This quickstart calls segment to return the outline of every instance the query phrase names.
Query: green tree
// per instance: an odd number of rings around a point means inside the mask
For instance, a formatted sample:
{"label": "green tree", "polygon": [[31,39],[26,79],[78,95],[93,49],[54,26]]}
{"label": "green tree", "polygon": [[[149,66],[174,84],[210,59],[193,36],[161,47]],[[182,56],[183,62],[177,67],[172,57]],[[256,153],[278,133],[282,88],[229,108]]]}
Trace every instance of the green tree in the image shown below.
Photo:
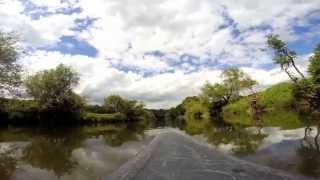
{"label": "green tree", "polygon": [[2,96],[6,93],[16,93],[17,88],[21,83],[21,79],[20,75],[21,69],[20,65],[16,62],[18,56],[17,43],[17,39],[15,35],[11,33],[5,33],[0,31],[0,95],[3,95]]}
{"label": "green tree", "polygon": [[320,43],[315,50],[314,53],[314,54],[310,59],[310,63],[308,69],[308,71],[311,76],[311,77],[315,83],[320,84]]}
{"label": "green tree", "polygon": [[320,45],[317,45],[319,46],[315,49],[314,54],[310,59],[310,63],[308,69],[309,75],[310,73],[310,78],[301,80],[297,83],[293,90],[294,96],[299,102],[302,105],[306,105],[304,106],[300,106],[300,108],[305,107],[303,110],[319,111],[320,113]]}
{"label": "green tree", "polygon": [[256,81],[252,80],[249,76],[249,75],[245,73],[241,70],[237,68],[230,68],[225,70],[222,74],[223,82],[219,84],[219,83],[214,84],[206,83],[201,90],[202,91],[200,96],[201,96],[205,103],[207,103],[209,108],[210,108],[210,112],[211,116],[216,117],[214,118],[221,119],[222,117],[222,108],[230,102],[236,100],[240,97],[240,91],[252,88],[252,86],[256,84]]}
{"label": "green tree", "polygon": [[121,112],[122,113],[126,113],[130,105],[129,106],[129,101],[122,98],[121,96],[117,95],[110,95],[104,99],[104,104],[103,106],[106,111],[106,112],[111,113]]}
{"label": "green tree", "polygon": [[182,104],[181,104],[176,107],[171,108],[166,112],[165,117],[165,125],[167,126],[174,127],[178,127],[182,128],[183,127],[185,123],[184,122],[184,118],[185,110]]}
{"label": "green tree", "polygon": [[269,47],[273,50],[275,55],[274,59],[274,63],[277,64],[279,64],[282,70],[284,70],[292,81],[297,82],[298,78],[293,75],[289,70],[290,67],[293,67],[298,74],[303,78],[305,78],[305,77],[302,72],[298,69],[295,63],[297,56],[296,52],[289,49],[285,42],[284,42],[281,40],[280,40],[278,35],[270,35],[268,38],[267,43]]}
{"label": "green tree", "polygon": [[143,103],[139,103],[138,101],[125,99],[120,96],[116,95],[112,95],[105,98],[103,106],[104,107],[106,112],[111,113],[121,113],[125,115],[126,115],[127,119],[131,121],[148,121],[153,116],[151,112],[147,111],[144,107],[145,107]]}
{"label": "green tree", "polygon": [[32,96],[39,104],[42,110],[47,111],[51,111],[74,112],[79,111],[82,107],[84,103],[82,98],[73,92],[73,88],[77,85],[79,81],[79,77],[77,73],[73,71],[70,67],[64,65],[60,65],[54,69],[41,71],[33,75],[28,77],[25,82],[26,89],[28,94]]}

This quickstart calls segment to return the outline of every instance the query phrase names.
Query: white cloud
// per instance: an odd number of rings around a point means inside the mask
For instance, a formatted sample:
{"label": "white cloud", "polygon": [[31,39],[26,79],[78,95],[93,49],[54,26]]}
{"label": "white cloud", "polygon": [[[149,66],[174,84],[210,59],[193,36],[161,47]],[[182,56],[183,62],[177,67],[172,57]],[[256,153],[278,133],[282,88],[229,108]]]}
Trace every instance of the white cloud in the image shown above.
{"label": "white cloud", "polygon": [[[33,54],[28,56],[21,60],[21,62],[27,70],[29,72],[35,72],[40,70],[52,68],[62,63],[72,66],[81,76],[81,82],[76,91],[86,97],[89,102],[96,103],[101,103],[104,97],[113,94],[119,94],[125,97],[145,102],[148,107],[155,108],[167,108],[171,106],[176,105],[182,101],[185,97],[190,96],[198,95],[201,87],[207,80],[213,83],[221,81],[220,75],[221,71],[219,70],[205,70],[188,74],[178,71],[171,73],[163,73],[147,77],[131,72],[124,72],[112,67],[107,60],[90,58],[91,57],[77,55],[73,56],[68,55],[64,55],[58,52],[52,52],[38,51]],[[260,85],[265,87],[283,81],[288,80],[287,76],[278,69],[268,70],[249,68],[243,68],[243,70],[251,75],[255,79],[259,81]]]}
{"label": "white cloud", "polygon": [[[167,107],[179,103],[184,97],[198,94],[201,86],[208,80],[218,83],[221,70],[227,66],[236,66],[241,67],[260,82],[262,86],[267,86],[287,79],[286,74],[282,73],[279,68],[263,69],[270,66],[272,58],[268,51],[261,51],[265,46],[266,36],[271,33],[278,33],[286,40],[292,42],[299,39],[316,37],[317,33],[307,32],[302,34],[294,30],[296,26],[308,28],[315,32],[320,28],[311,23],[310,19],[318,19],[316,11],[320,9],[320,0],[301,1],[297,0],[262,1],[242,0],[161,0],[70,0],[66,1],[54,0],[4,0],[0,7],[0,28],[7,30],[15,30],[21,33],[25,44],[31,47],[35,47],[35,51],[23,57],[21,61],[30,73],[40,70],[54,67],[60,63],[68,64],[75,68],[81,75],[81,82],[77,91],[87,97],[91,102],[101,102],[104,95],[117,94],[143,101],[150,107]],[[37,50],[38,47],[56,46],[63,36],[73,36],[89,44],[98,50],[98,56],[93,58],[81,55],[67,55],[60,52],[44,51]],[[88,26],[84,23],[81,31],[73,28],[82,23],[75,23],[76,19],[95,19],[92,24]],[[303,60],[297,62],[304,70],[307,64],[305,60],[308,55],[303,55]],[[69,42],[63,42],[64,47],[78,48]],[[28,9],[25,2],[30,2],[36,7],[32,10]],[[66,11],[79,7],[81,12],[71,13]],[[180,58],[184,55],[189,55],[195,58]],[[31,18],[35,13],[39,18]],[[149,55],[156,52],[162,55]]]}
{"label": "white cloud", "polygon": [[232,19],[236,22],[239,29],[243,31],[250,28],[254,27],[265,26],[269,26],[273,28],[275,32],[279,34],[287,40],[292,40],[296,38],[296,34],[293,34],[293,28],[298,20],[302,21],[306,21],[308,20],[303,18],[315,10],[319,10],[320,5],[320,1],[316,0],[298,1],[300,0],[287,0],[267,1],[261,1],[243,0],[239,1],[235,0],[228,0],[223,2],[228,10],[228,12]]}
{"label": "white cloud", "polygon": [[67,36],[74,35],[74,32],[70,30],[75,26],[74,20],[77,18],[73,15],[55,14],[44,16],[40,16],[39,19],[32,19],[31,17],[24,13],[25,9],[21,1],[15,0],[5,0],[0,6],[0,20],[1,18],[0,29],[7,31],[14,31],[19,34],[21,39],[26,46],[35,48],[38,47],[46,47],[55,45],[59,41],[62,36]]}
{"label": "white cloud", "polygon": [[218,30],[219,26],[225,23],[218,9],[214,10],[212,4],[207,1],[203,1],[197,2],[193,0],[185,1],[118,1],[111,0],[109,1],[94,1],[94,3],[87,1],[81,1],[80,5],[83,9],[83,15],[91,16],[99,18],[95,23],[93,27],[83,34],[79,36],[85,39],[99,50],[102,56],[113,58],[121,58],[124,53],[128,53],[128,47],[132,46],[129,53],[142,54],[146,52],[156,50],[168,53],[174,52],[183,53],[189,53],[204,52],[201,48],[200,44],[211,39],[212,33]]}
{"label": "white cloud", "polygon": [[[273,1],[259,1],[243,0],[239,1],[229,0],[218,1],[204,0],[197,1],[193,0],[186,0],[174,1],[166,0],[162,1],[152,0],[133,1],[123,0],[110,0],[106,1],[100,0],[91,1],[83,0],[78,4],[83,10],[82,15],[95,17],[99,18],[91,28],[79,35],[83,39],[87,40],[90,44],[98,49],[102,57],[118,59],[122,58],[126,54],[142,54],[149,51],[157,50],[169,54],[174,53],[179,56],[180,55],[186,53],[202,57],[208,53],[212,53],[214,57],[219,57],[218,62],[223,63],[246,64],[265,64],[267,56],[265,52],[256,53],[257,49],[265,47],[266,35],[272,32],[280,34],[286,40],[297,40],[299,35],[293,29],[297,20],[301,22],[307,23],[307,19],[303,19],[312,12],[320,8],[320,2],[316,0],[305,1],[287,0],[281,0],[275,4]],[[225,19],[227,14],[233,20],[236,26],[226,26],[229,22]],[[234,30],[239,30],[241,37],[237,39]],[[258,29],[261,27],[269,27],[269,30]],[[219,29],[223,25],[227,27],[223,30]],[[259,60],[259,56],[263,56],[263,60]],[[127,51],[130,46],[130,52]],[[251,28],[259,28],[254,30]],[[247,35],[241,35],[243,33]]]}

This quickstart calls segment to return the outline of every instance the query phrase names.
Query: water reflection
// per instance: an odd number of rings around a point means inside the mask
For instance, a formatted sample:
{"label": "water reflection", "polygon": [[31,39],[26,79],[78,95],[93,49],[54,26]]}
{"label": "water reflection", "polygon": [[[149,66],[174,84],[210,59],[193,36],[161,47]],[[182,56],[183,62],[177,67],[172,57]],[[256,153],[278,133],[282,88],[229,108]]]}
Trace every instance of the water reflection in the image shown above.
{"label": "water reflection", "polygon": [[212,145],[217,149],[225,152],[256,163],[287,171],[291,173],[304,175],[319,178],[320,174],[320,126],[314,127],[309,127],[290,130],[281,130],[281,128],[271,127],[246,127],[236,126],[229,124],[216,124],[212,121],[205,119],[186,119],[186,126],[182,129],[191,135],[196,135],[195,137]]}
{"label": "water reflection", "polygon": [[312,128],[306,128],[306,131],[305,136],[301,141],[299,149],[298,147],[297,149],[297,153],[299,157],[300,162],[299,165],[299,169],[303,174],[310,175],[314,177],[320,177],[320,144],[319,140],[320,130],[320,126],[318,126],[316,135],[313,137],[311,134],[310,130],[312,130]]}
{"label": "water reflection", "polygon": [[136,124],[128,125],[99,126],[52,130],[48,129],[9,129],[0,131],[0,180],[13,179],[98,179],[106,177],[110,173],[116,170],[122,164],[137,154],[152,138],[144,134],[144,126]]}
{"label": "water reflection", "polygon": [[205,138],[207,142],[219,148],[224,149],[228,149],[233,153],[239,155],[245,155],[253,152],[257,149],[264,139],[265,135],[260,133],[251,133],[245,129],[241,127],[233,126],[229,124],[220,124],[222,123],[216,124],[209,120],[204,120],[200,121],[196,120],[189,120],[186,125],[184,129],[186,132],[192,135],[201,134]]}
{"label": "water reflection", "polygon": [[55,131],[51,133],[45,133],[40,136],[33,137],[30,141],[30,145],[23,150],[22,161],[31,166],[36,167],[40,169],[45,169],[53,172],[59,177],[65,174],[70,174],[72,170],[76,167],[77,163],[70,158],[72,153],[74,149],[81,147],[85,137],[83,133],[82,133],[80,129],[68,129],[63,134],[59,131]]}
{"label": "water reflection", "polygon": [[12,156],[12,152],[15,151],[14,149],[9,152],[3,153],[0,154],[0,175],[1,179],[9,179],[11,177],[15,170],[17,165],[17,160],[13,157]]}

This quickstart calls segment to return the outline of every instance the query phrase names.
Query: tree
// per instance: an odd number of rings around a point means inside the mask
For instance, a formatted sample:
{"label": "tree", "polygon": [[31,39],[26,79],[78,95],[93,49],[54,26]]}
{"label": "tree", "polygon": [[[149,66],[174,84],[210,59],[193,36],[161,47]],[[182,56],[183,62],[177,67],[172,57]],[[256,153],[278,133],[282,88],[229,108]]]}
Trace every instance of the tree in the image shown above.
{"label": "tree", "polygon": [[207,83],[203,86],[201,96],[203,100],[207,103],[210,109],[210,115],[218,119],[222,119],[221,115],[222,113],[222,108],[230,102],[236,100],[240,97],[240,92],[245,89],[252,88],[252,86],[256,84],[256,81],[252,80],[247,74],[237,68],[231,68],[224,70],[222,74],[223,82],[219,84],[220,83],[213,84]]}
{"label": "tree", "polygon": [[79,75],[75,72],[69,67],[61,64],[54,69],[41,71],[27,78],[25,82],[26,89],[27,93],[33,97],[40,105],[42,110],[47,111],[75,112],[80,110],[83,105],[83,101],[81,97],[77,95],[73,92],[73,88],[78,85],[79,79]]}
{"label": "tree", "polygon": [[148,120],[152,115],[149,111],[145,110],[144,105],[145,104],[140,103],[137,101],[133,100],[129,100],[125,99],[120,96],[116,95],[112,95],[105,98],[103,106],[108,113],[121,113],[125,115],[126,115],[127,119],[131,121],[137,121],[144,120]]}
{"label": "tree", "polygon": [[106,112],[110,113],[114,113],[118,112],[125,113],[127,110],[129,105],[128,101],[122,98],[121,96],[117,95],[110,95],[104,99],[104,104],[103,106],[106,111]]}
{"label": "tree", "polygon": [[[310,63],[308,69],[309,75],[310,73],[310,78],[301,80],[300,81],[296,83],[296,85],[293,90],[294,96],[300,103],[305,105],[306,103],[307,107],[306,110],[316,111],[320,112],[320,45],[317,45],[319,46],[315,49],[314,54],[310,59]],[[305,107],[306,106],[299,106],[301,107]]]}
{"label": "tree", "polygon": [[275,55],[274,60],[274,62],[275,64],[279,64],[282,70],[284,70],[292,81],[297,82],[298,78],[293,75],[289,70],[290,67],[292,66],[299,75],[303,78],[305,78],[305,77],[302,72],[298,69],[295,63],[295,59],[297,58],[296,52],[295,52],[291,50],[287,47],[286,43],[281,40],[280,40],[278,35],[270,35],[268,38],[267,43],[269,47],[273,50]]}
{"label": "tree", "polygon": [[314,54],[310,59],[310,63],[308,69],[309,74],[310,74],[312,79],[315,83],[320,84],[320,43],[315,50],[314,53]]}
{"label": "tree", "polygon": [[5,33],[0,31],[0,95],[3,95],[2,96],[6,93],[12,93],[16,92],[17,88],[21,83],[21,79],[20,75],[21,69],[20,65],[16,62],[18,55],[17,45],[16,47],[17,40],[16,37],[11,33]]}
{"label": "tree", "polygon": [[173,127],[177,127],[182,128],[184,124],[184,118],[185,110],[182,104],[181,104],[177,106],[169,109],[166,113],[165,116],[165,125],[168,126]]}

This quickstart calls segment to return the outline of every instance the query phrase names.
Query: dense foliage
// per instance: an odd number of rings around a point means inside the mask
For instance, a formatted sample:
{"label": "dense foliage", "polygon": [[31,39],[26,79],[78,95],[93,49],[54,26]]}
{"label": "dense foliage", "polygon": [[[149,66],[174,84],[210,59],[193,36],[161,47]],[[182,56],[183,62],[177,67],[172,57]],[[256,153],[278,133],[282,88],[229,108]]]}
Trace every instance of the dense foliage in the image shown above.
{"label": "dense foliage", "polygon": [[235,68],[225,69],[222,74],[223,82],[219,84],[219,83],[214,84],[206,83],[202,89],[202,92],[200,96],[205,103],[208,104],[210,111],[210,115],[214,118],[221,119],[222,112],[222,108],[226,105],[231,102],[239,99],[241,91],[252,88],[256,83],[255,81],[251,79],[248,75],[239,69]]}
{"label": "dense foliage", "polygon": [[54,69],[47,70],[41,71],[33,75],[28,77],[25,82],[26,91],[39,104],[41,112],[48,112],[49,116],[53,115],[56,119],[59,114],[64,116],[67,115],[80,117],[80,114],[84,104],[84,100],[78,95],[73,92],[73,88],[78,84],[79,79],[78,74],[71,69],[71,68],[64,65],[60,65]]}
{"label": "dense foliage", "polygon": [[147,121],[153,118],[154,118],[152,113],[151,112],[146,110],[144,104],[137,102],[139,101],[125,99],[117,95],[113,95],[106,97],[103,106],[104,107],[106,112],[109,113],[120,113],[126,116],[127,121]]}
{"label": "dense foliage", "polygon": [[318,45],[314,52],[314,54],[310,59],[310,64],[308,68],[308,72],[309,72],[311,77],[314,82],[319,84],[320,82],[320,45]]}
{"label": "dense foliage", "polygon": [[311,111],[315,111],[320,112],[320,45],[315,49],[314,54],[310,59],[310,63],[308,69],[309,75],[310,73],[310,78],[301,80],[297,85],[294,92],[297,99],[298,99],[309,107]]}

